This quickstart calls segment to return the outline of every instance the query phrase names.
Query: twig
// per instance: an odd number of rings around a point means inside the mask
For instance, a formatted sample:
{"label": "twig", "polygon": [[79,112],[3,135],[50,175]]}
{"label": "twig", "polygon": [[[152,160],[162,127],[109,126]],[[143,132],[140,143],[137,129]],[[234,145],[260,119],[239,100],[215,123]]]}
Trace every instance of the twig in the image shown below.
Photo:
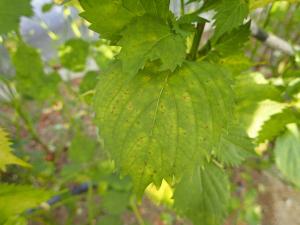
{"label": "twig", "polygon": [[290,56],[294,56],[295,55],[295,51],[291,44],[277,36],[266,32],[260,28],[259,28],[255,22],[252,22],[251,25],[251,32],[253,37],[262,42],[269,47],[273,49],[278,50]]}

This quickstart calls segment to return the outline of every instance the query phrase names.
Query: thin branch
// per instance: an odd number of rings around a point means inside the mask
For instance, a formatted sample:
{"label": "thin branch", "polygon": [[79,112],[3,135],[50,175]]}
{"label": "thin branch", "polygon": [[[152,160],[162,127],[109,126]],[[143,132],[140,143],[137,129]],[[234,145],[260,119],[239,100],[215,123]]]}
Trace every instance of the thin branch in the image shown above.
{"label": "thin branch", "polygon": [[290,56],[294,56],[295,55],[295,51],[293,47],[290,43],[283,39],[277,36],[266,32],[262,29],[258,27],[258,25],[254,22],[252,22],[251,25],[251,32],[253,37],[262,42],[266,45],[271,48],[282,52]]}

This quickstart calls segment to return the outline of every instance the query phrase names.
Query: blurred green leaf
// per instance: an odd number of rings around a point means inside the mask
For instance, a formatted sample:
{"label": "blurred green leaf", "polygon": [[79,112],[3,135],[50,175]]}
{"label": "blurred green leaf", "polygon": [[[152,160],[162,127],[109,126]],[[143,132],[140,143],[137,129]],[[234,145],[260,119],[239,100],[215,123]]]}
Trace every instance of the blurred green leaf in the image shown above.
{"label": "blurred green leaf", "polygon": [[286,179],[290,181],[299,187],[300,187],[300,135],[298,127],[294,124],[290,125],[289,125],[287,130],[282,136],[278,137],[276,141],[274,150],[275,154],[275,161],[277,166],[282,173],[286,178]]}
{"label": "blurred green leaf", "polygon": [[70,39],[61,46],[59,50],[59,55],[62,66],[70,70],[75,72],[79,72],[84,70],[86,66],[86,63],[89,52],[89,43],[82,39]]}

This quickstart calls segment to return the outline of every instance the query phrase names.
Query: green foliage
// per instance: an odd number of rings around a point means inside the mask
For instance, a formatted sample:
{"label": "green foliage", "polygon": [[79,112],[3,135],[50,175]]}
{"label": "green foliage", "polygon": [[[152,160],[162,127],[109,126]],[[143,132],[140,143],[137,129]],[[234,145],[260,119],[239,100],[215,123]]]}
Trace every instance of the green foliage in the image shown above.
{"label": "green foliage", "polygon": [[175,203],[175,208],[181,213],[185,215],[192,220],[195,225],[216,225],[223,224],[223,221],[227,213],[227,206],[229,199],[230,195],[229,188],[229,181],[226,175],[223,170],[212,164],[209,164],[203,168],[199,166],[193,173],[183,177],[180,183],[176,187],[174,195]]}
{"label": "green foliage", "polygon": [[216,9],[217,12],[215,16],[216,23],[215,21],[216,28],[214,36],[215,38],[219,38],[221,35],[229,32],[243,24],[244,19],[246,19],[249,13],[249,10],[248,1],[244,0],[221,0]]}
{"label": "green foliage", "polygon": [[66,42],[65,42],[63,46],[60,47],[59,52],[60,59],[62,66],[70,70],[75,72],[79,72],[85,69],[86,63],[87,58],[89,53],[89,43],[81,39],[71,39]]}
{"label": "green foliage", "polygon": [[185,58],[186,50],[185,40],[183,36],[172,31],[168,25],[162,20],[152,16],[146,15],[138,18],[127,27],[122,33],[122,38],[119,43],[123,47],[120,54],[120,58],[122,62],[124,73],[131,73],[136,74],[139,69],[143,68],[146,62],[160,59],[162,64],[160,70],[169,70],[174,71],[177,66],[181,65]]}
{"label": "green foliage", "polygon": [[52,193],[42,190],[36,189],[30,186],[20,185],[16,186],[2,183],[0,186],[0,224],[2,224],[13,218],[19,214],[23,213],[24,211],[37,206],[50,197]]}
{"label": "green foliage", "polygon": [[115,64],[110,71],[100,77],[96,92],[95,103],[95,109],[97,113],[97,120],[104,143],[105,148],[110,151],[118,166],[125,173],[131,176],[138,192],[142,193],[147,185],[152,182],[159,185],[164,178],[180,175],[186,170],[190,170],[209,156],[212,150],[220,148],[220,139],[222,135],[228,134],[230,124],[234,123],[233,112],[233,94],[231,88],[230,76],[221,66],[205,63],[186,62],[183,66],[174,73],[166,72],[155,72],[155,67],[149,67],[135,75],[127,76],[122,73],[119,63]]}
{"label": "green foliage", "polygon": [[37,50],[21,42],[18,46],[17,50],[13,56],[13,61],[16,71],[16,87],[18,92],[23,96],[29,98],[40,100],[45,100],[54,97],[57,93],[57,87],[61,77],[56,73],[44,74],[44,68],[43,63]]}
{"label": "green foliage", "polygon": [[274,150],[275,154],[275,158],[276,164],[279,169],[286,178],[293,183],[299,187],[300,187],[300,161],[299,163],[300,157],[300,136],[298,127],[294,124],[290,125],[289,125],[287,130],[282,136],[278,137],[276,141]]}
{"label": "green foliage", "polygon": [[0,127],[0,170],[4,171],[6,170],[6,166],[12,164],[18,165],[26,167],[30,167],[30,165],[22,160],[18,158],[14,155],[12,154],[11,143],[8,138],[8,134]]}
{"label": "green foliage", "polygon": [[0,3],[0,35],[5,34],[13,30],[17,30],[18,28],[21,16],[32,16],[32,11],[31,6],[30,4],[31,0],[21,0],[23,1],[15,0],[1,0]]}
{"label": "green foliage", "polygon": [[266,140],[271,140],[278,136],[284,131],[285,131],[287,125],[291,123],[296,123],[299,119],[297,115],[296,111],[290,108],[286,108],[281,112],[277,113],[271,116],[270,119],[265,122],[262,127],[257,138],[257,142],[260,143],[265,141]]}

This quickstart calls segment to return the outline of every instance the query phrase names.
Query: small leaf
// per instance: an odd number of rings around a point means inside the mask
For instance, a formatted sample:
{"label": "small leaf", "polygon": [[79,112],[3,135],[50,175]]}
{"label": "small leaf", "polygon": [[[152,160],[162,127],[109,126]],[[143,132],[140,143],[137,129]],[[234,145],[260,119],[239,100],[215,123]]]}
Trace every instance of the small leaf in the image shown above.
{"label": "small leaf", "polygon": [[214,38],[217,39],[223,35],[223,34],[231,32],[234,29],[238,27],[243,24],[244,20],[248,15],[249,13],[249,8],[247,0],[223,0],[217,5],[216,10],[217,12],[214,18],[215,18],[215,23],[216,27],[215,31]]}
{"label": "small leaf", "polygon": [[103,196],[102,197],[102,203],[101,203],[104,210],[108,213],[112,215],[121,215],[127,208],[129,204],[130,195],[129,192],[123,192],[115,191],[111,190],[113,191],[109,191]]}
{"label": "small leaf", "polygon": [[18,158],[14,155],[12,153],[11,144],[8,138],[8,134],[0,127],[0,170],[6,171],[6,166],[12,164],[18,165],[26,167],[30,167],[30,165],[24,161]]}
{"label": "small leaf", "polygon": [[264,142],[266,140],[271,140],[278,136],[285,130],[287,125],[291,123],[296,123],[298,120],[296,112],[293,109],[289,108],[285,108],[280,112],[272,115],[269,120],[265,121],[259,133],[257,138],[257,142],[260,143]]}
{"label": "small leaf", "polygon": [[160,59],[161,63],[161,70],[169,70],[174,71],[177,67],[181,65],[185,58],[186,54],[185,38],[182,36],[171,31],[169,26],[162,20],[148,15],[146,15],[135,20],[122,32],[122,38],[119,43],[122,47],[120,58],[123,65],[123,69],[125,73],[136,73],[145,66],[146,62]]}

